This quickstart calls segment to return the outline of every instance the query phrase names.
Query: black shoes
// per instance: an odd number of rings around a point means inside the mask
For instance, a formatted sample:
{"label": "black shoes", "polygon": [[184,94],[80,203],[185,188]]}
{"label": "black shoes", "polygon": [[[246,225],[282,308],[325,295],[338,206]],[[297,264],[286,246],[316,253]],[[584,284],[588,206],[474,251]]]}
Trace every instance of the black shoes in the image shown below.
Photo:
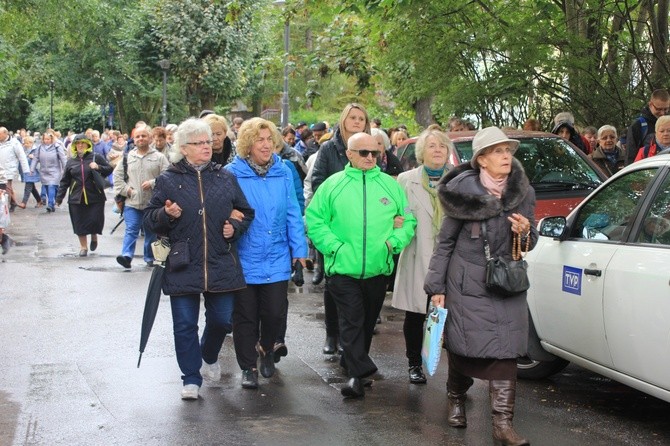
{"label": "black shoes", "polygon": [[131,263],[132,259],[129,257],[120,255],[116,257],[117,262],[126,269],[130,269],[131,267]]}
{"label": "black shoes", "polygon": [[274,362],[276,363],[280,362],[281,358],[282,357],[287,356],[288,352],[287,346],[282,342],[276,342],[273,349],[274,351]]}
{"label": "black shoes", "polygon": [[90,251],[92,252],[96,250],[98,246],[98,242],[96,238],[96,240],[91,239],[90,244]]}
{"label": "black shoes", "polygon": [[261,375],[266,378],[269,378],[273,376],[275,372],[275,367],[274,352],[271,351],[266,353],[262,349],[259,349],[260,359],[260,367],[259,367]]}
{"label": "black shoes", "polygon": [[415,384],[424,384],[428,381],[423,371],[421,366],[414,366],[409,368],[409,379],[410,383]]}
{"label": "black shoes", "polygon": [[331,336],[327,335],[323,348],[323,353],[326,354],[335,354],[337,350],[338,346],[338,341],[336,336]]}
{"label": "black shoes", "polygon": [[5,255],[9,250],[11,246],[11,240],[8,235],[3,233],[2,236],[0,243],[1,248],[2,252],[2,255]]}
{"label": "black shoes", "polygon": [[341,394],[346,398],[359,398],[364,397],[365,394],[363,382],[360,378],[350,378],[346,385],[341,389]]}
{"label": "black shoes", "polygon": [[258,389],[258,369],[246,369],[242,371],[242,387],[246,389]]}
{"label": "black shoes", "polygon": [[322,268],[320,264],[314,268],[314,275],[312,279],[312,284],[317,285],[318,285],[323,281],[324,277],[324,273]]}
{"label": "black shoes", "polygon": [[311,258],[307,258],[306,260],[305,258],[306,267],[307,271],[308,271],[312,272],[314,269],[314,262]]}

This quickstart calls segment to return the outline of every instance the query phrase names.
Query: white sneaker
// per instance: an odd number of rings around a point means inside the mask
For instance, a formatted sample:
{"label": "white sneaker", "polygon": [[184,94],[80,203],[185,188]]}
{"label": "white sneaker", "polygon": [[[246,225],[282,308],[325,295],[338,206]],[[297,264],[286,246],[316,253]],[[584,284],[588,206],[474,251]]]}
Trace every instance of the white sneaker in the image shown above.
{"label": "white sneaker", "polygon": [[218,359],[215,363],[209,364],[204,361],[202,366],[200,372],[203,378],[212,381],[219,381],[221,378],[221,369]]}
{"label": "white sneaker", "polygon": [[181,396],[182,400],[196,400],[198,399],[199,389],[200,387],[194,384],[186,384],[188,385],[184,385],[181,392]]}

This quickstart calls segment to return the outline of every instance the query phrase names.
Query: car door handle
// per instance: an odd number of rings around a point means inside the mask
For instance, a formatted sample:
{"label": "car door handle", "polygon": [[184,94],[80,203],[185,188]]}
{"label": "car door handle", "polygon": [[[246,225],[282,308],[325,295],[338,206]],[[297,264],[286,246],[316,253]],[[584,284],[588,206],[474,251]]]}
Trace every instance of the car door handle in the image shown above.
{"label": "car door handle", "polygon": [[602,270],[596,269],[585,269],[584,272],[585,275],[590,275],[598,277],[601,277],[602,273]]}

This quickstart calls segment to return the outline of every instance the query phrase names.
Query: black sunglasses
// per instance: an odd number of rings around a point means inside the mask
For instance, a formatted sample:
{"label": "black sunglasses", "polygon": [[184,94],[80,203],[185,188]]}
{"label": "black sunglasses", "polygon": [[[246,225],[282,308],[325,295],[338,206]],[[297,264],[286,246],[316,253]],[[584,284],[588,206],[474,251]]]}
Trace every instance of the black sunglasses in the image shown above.
{"label": "black sunglasses", "polygon": [[366,158],[371,154],[372,154],[374,158],[379,156],[381,152],[378,150],[351,150],[349,151],[356,152],[361,156],[365,158]]}

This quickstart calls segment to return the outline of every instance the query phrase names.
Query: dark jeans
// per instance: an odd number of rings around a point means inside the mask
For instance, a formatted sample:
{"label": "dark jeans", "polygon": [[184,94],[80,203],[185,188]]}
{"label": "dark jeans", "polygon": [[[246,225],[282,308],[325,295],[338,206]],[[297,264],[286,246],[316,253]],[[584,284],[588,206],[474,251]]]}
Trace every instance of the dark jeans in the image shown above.
{"label": "dark jeans", "polygon": [[377,368],[369,355],[376,319],[381,309],[385,296],[388,277],[381,275],[366,279],[356,279],[341,275],[330,276],[328,287],[337,307],[339,318],[339,338],[343,351],[343,357],[350,376],[361,378],[368,376],[376,372]]}
{"label": "dark jeans", "polygon": [[201,341],[198,340],[198,321],[200,305],[200,294],[194,294],[175,296],[170,297],[172,311],[176,356],[182,375],[183,385],[191,384],[202,385],[202,378],[200,371],[203,360],[209,364],[216,362],[226,335],[232,331],[231,321],[235,297],[232,293],[213,293],[203,292],[205,307],[205,325]]}
{"label": "dark jeans", "polygon": [[248,284],[246,288],[236,294],[233,317],[233,336],[238,364],[242,370],[256,368],[258,355],[255,346],[258,342],[265,352],[271,352],[284,321],[288,303],[287,299],[288,281],[281,281],[268,284]]}
{"label": "dark jeans", "polygon": [[26,204],[27,203],[29,199],[31,194],[35,199],[37,203],[41,203],[41,198],[36,186],[34,182],[26,182],[25,185],[24,189],[24,193],[22,201],[22,203]]}
{"label": "dark jeans", "polygon": [[406,311],[403,327],[403,332],[406,345],[406,355],[408,359],[408,363],[409,367],[421,366],[422,364],[421,352],[424,330],[424,323],[426,318],[426,314],[417,313]]}

